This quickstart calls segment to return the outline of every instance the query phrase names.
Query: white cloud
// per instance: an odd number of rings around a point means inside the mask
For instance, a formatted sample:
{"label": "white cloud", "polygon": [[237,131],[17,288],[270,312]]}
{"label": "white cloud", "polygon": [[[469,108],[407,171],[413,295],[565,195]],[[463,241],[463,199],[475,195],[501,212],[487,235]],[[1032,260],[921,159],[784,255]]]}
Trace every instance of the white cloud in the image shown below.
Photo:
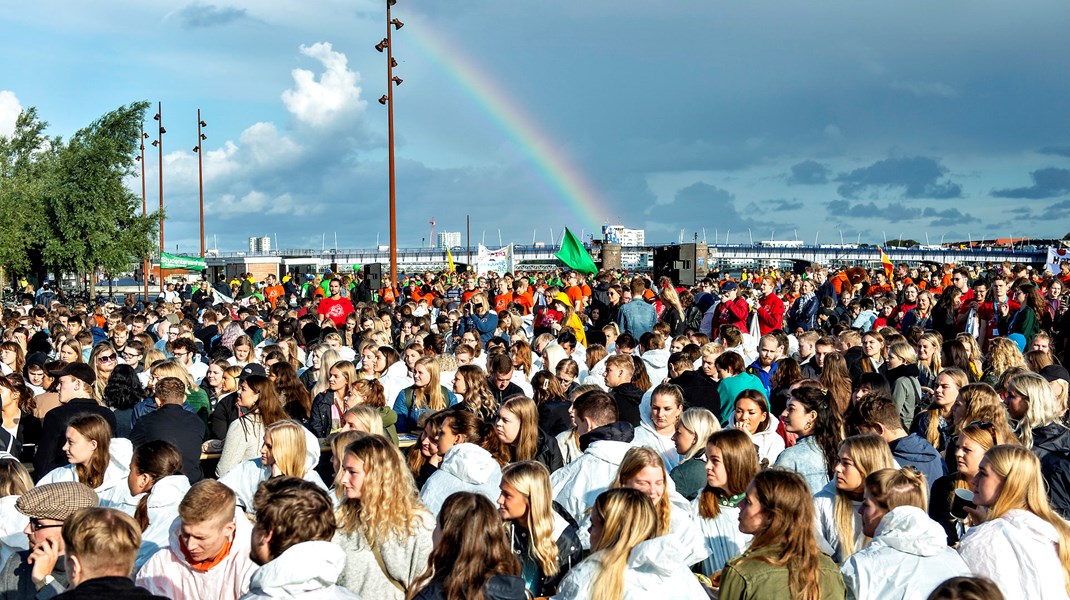
{"label": "white cloud", "polygon": [[22,111],[22,107],[14,92],[6,90],[0,90],[0,136],[8,137],[13,134],[15,125],[17,118]]}
{"label": "white cloud", "polygon": [[252,190],[240,198],[233,194],[223,194],[216,199],[206,200],[205,213],[215,218],[224,219],[243,216],[251,214],[263,214],[275,216],[290,215],[316,215],[323,212],[324,206],[318,203],[303,202],[289,193],[285,193],[272,197],[265,193],[257,190]]}
{"label": "white cloud", "polygon": [[271,167],[291,163],[300,153],[302,149],[300,145],[288,136],[280,135],[276,126],[270,122],[258,122],[244,130],[239,138],[242,147],[247,155],[249,161],[258,167]]}
{"label": "white cloud", "polygon": [[294,69],[291,73],[294,80],[295,88],[284,91],[281,97],[285,106],[300,122],[317,127],[327,126],[340,117],[363,110],[367,103],[360,99],[361,89],[358,85],[359,74],[349,69],[347,58],[343,53],[333,51],[330,42],[321,42],[308,46],[301,45],[300,49],[301,53],[320,62],[325,69],[317,82],[314,72],[304,69]]}

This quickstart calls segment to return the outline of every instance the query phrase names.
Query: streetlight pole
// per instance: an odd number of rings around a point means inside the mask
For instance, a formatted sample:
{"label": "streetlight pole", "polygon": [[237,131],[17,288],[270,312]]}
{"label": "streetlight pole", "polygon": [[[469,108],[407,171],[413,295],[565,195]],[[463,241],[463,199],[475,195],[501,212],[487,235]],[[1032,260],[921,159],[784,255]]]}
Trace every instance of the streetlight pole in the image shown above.
{"label": "streetlight pole", "polygon": [[207,123],[201,119],[201,113],[199,107],[197,111],[198,130],[197,145],[193,148],[193,152],[197,153],[198,157],[199,202],[200,226],[200,255],[203,259],[205,255],[204,205],[203,184],[203,159],[202,142],[206,139],[206,135],[202,133],[202,128],[207,127]]}
{"label": "streetlight pole", "polygon": [[[141,164],[141,192],[143,204],[143,218],[147,218],[147,204],[145,162],[145,144],[144,140],[148,138],[148,134],[144,130],[144,124],[142,121],[141,128],[141,135],[139,147],[140,153],[137,159]],[[145,300],[147,305],[149,292],[149,278],[150,261],[148,255],[143,262],[143,277]]]}
{"label": "streetlight pole", "polygon": [[402,78],[394,76],[392,70],[397,63],[392,54],[392,28],[399,29],[404,25],[400,20],[391,18],[391,8],[398,0],[386,0],[386,37],[374,47],[380,52],[386,51],[387,65],[387,81],[388,89],[387,94],[379,99],[380,104],[386,105],[388,110],[388,149],[389,195],[390,257],[390,287],[393,288],[398,283],[397,249],[396,194],[393,104],[393,86],[402,84]]}
{"label": "streetlight pole", "polygon": [[166,131],[162,119],[162,102],[158,102],[158,111],[154,116],[154,120],[158,121],[158,139],[151,144],[157,147],[159,160],[159,208],[160,212],[159,221],[160,281],[159,281],[161,295],[164,291],[163,262],[162,256],[165,247],[164,234],[164,195],[163,172],[163,153],[162,136]]}

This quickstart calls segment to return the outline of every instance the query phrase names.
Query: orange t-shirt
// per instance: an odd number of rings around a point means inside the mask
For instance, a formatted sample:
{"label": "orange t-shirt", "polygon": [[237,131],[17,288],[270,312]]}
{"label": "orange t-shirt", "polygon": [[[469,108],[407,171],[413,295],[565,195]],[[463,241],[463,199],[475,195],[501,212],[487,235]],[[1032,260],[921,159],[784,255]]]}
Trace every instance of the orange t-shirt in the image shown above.
{"label": "orange t-shirt", "polygon": [[569,299],[572,303],[573,307],[575,307],[576,303],[579,302],[581,307],[583,306],[583,296],[582,289],[578,286],[572,286],[567,289],[566,293]]}
{"label": "orange t-shirt", "polygon": [[513,293],[504,293],[496,296],[494,302],[495,313],[507,310],[508,306],[513,300]]}

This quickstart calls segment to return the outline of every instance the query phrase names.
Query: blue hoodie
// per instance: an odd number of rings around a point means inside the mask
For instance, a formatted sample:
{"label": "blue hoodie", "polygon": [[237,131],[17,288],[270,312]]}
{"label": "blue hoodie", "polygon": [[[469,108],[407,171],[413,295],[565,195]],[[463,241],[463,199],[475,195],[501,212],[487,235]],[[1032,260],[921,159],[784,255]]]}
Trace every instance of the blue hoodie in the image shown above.
{"label": "blue hoodie", "polygon": [[907,436],[891,442],[890,446],[893,456],[902,467],[914,466],[924,475],[930,486],[938,478],[947,474],[946,464],[942,457],[928,441],[914,432]]}

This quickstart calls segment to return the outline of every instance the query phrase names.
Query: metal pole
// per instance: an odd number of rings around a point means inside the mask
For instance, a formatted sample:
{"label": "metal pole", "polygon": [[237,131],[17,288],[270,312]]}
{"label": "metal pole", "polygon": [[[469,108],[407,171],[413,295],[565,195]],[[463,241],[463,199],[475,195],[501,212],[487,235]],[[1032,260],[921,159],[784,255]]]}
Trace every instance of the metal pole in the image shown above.
{"label": "metal pole", "polygon": [[395,169],[393,92],[394,86],[392,71],[393,65],[392,54],[390,6],[393,0],[386,0],[386,37],[388,100],[387,104],[388,112],[389,198],[390,250],[390,287],[392,290],[398,281],[397,248],[396,192]]}
{"label": "metal pole", "polygon": [[162,262],[162,256],[165,247],[164,234],[164,195],[163,172],[163,162],[162,158],[163,154],[162,135],[164,131],[162,113],[162,101],[158,103],[158,114],[159,118],[158,137],[159,177],[159,208],[160,212],[159,223],[160,263],[160,289],[161,295],[164,291],[164,282]]}
{"label": "metal pole", "polygon": [[[144,140],[148,137],[144,130],[144,123],[142,122],[141,130],[140,151],[142,193],[143,209],[143,218],[147,218],[147,202],[145,172],[145,149]],[[145,300],[147,304],[149,292],[149,277],[150,261],[147,256],[143,263],[143,277]]]}
{"label": "metal pole", "polygon": [[471,226],[470,215],[466,215],[467,241],[467,260],[470,269],[471,267]]}
{"label": "metal pole", "polygon": [[200,221],[200,255],[203,259],[205,255],[204,203],[203,188],[203,158],[201,112],[198,107],[197,113],[198,129],[197,128],[198,137],[197,137],[199,177],[199,199]]}

